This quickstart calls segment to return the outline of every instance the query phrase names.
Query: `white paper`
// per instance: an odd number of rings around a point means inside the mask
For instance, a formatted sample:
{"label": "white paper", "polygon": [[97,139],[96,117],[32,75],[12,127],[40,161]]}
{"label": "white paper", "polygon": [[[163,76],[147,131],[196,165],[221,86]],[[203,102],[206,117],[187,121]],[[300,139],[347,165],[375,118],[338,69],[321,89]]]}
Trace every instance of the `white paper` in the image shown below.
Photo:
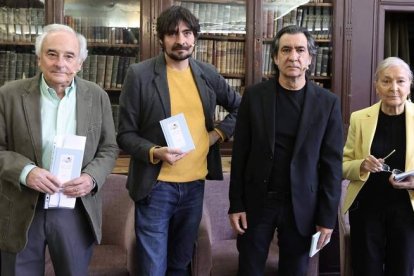
{"label": "white paper", "polygon": [[309,253],[309,257],[311,257],[315,255],[318,252],[327,244],[330,242],[330,238],[320,249],[317,248],[317,244],[321,233],[322,232],[318,231],[312,237],[311,245]]}
{"label": "white paper", "polygon": [[410,176],[414,175],[414,170],[409,171],[405,172],[404,172],[397,174],[394,176],[394,180],[400,182],[398,181],[402,181],[409,176]]}
{"label": "white paper", "polygon": [[[86,141],[86,136],[68,135],[57,135],[54,140],[54,151],[53,149],[50,172],[58,178],[63,183],[80,176],[81,169]],[[46,193],[44,207],[45,209],[52,208],[75,208],[76,198],[72,198],[68,197],[61,192],[56,193],[51,195]]]}

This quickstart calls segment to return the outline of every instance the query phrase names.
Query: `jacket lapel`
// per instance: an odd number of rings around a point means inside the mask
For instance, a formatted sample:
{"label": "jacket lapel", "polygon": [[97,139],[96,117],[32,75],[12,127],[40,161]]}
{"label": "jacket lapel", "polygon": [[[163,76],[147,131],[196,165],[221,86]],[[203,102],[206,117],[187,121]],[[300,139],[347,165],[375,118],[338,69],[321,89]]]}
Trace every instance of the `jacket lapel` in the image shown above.
{"label": "jacket lapel", "polygon": [[210,106],[210,99],[202,72],[199,67],[194,61],[191,57],[189,60],[191,69],[195,82],[197,86],[201,101],[203,108],[204,115],[206,119],[206,121],[209,124],[208,129],[212,129],[214,127],[214,123],[209,114]]}
{"label": "jacket lapel", "polygon": [[318,106],[317,98],[317,94],[315,88],[311,82],[308,79],[307,81],[305,93],[305,98],[303,108],[299,125],[295,144],[293,154],[292,156],[295,156],[300,148],[305,139],[307,133],[311,125],[314,118],[313,114],[315,106]]}
{"label": "jacket lapel", "polygon": [[274,153],[275,135],[275,120],[276,112],[275,114],[276,99],[277,101],[275,88],[276,86],[276,78],[272,78],[273,83],[269,82],[269,84],[266,88],[265,94],[262,98],[262,107],[263,113],[262,111],[264,125],[267,135],[269,143],[272,153]]}
{"label": "jacket lapel", "polygon": [[379,112],[381,103],[379,102],[375,104],[371,107],[372,108],[367,109],[365,116],[361,117],[358,128],[361,132],[362,142],[361,150],[362,148],[362,156],[366,156],[370,154],[371,145],[374,138],[375,133],[378,120]]}
{"label": "jacket lapel", "polygon": [[86,118],[91,118],[91,113],[93,108],[92,105],[92,98],[87,87],[82,80],[77,77],[75,78],[76,90],[76,134],[79,135],[86,136],[89,124],[89,120],[84,119]]}
{"label": "jacket lapel", "polygon": [[405,104],[406,116],[406,166],[405,170],[410,170],[414,169],[414,106],[412,103],[408,102]]}
{"label": "jacket lapel", "polygon": [[170,117],[171,115],[171,106],[168,85],[167,81],[166,64],[164,54],[165,53],[161,53],[157,58],[155,64],[155,85],[157,89],[162,106],[165,117]]}
{"label": "jacket lapel", "polygon": [[41,123],[40,98],[40,87],[39,89],[40,74],[35,78],[31,81],[26,89],[27,93],[22,95],[22,99],[25,118],[31,138],[33,148],[34,148],[36,163],[42,166],[44,165],[41,163],[42,157],[42,146]]}

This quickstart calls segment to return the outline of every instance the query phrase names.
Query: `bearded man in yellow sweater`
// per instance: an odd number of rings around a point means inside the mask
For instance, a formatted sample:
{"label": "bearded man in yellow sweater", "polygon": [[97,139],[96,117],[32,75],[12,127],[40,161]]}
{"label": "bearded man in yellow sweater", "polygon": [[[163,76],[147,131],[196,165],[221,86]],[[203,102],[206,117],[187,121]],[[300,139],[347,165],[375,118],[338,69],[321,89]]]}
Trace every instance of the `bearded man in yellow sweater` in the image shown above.
{"label": "bearded man in yellow sweater", "polygon": [[[137,238],[138,266],[138,275],[189,275],[189,266],[201,218],[205,179],[223,179],[218,142],[226,140],[233,135],[240,97],[226,82],[213,66],[191,58],[200,29],[198,19],[188,10],[179,6],[173,6],[162,12],[157,21],[157,33],[163,52],[157,57],[129,66],[120,99],[119,129],[117,139],[120,147],[131,156],[127,187],[132,198],[135,202],[135,227]],[[187,153],[175,148],[168,147],[160,125],[160,121],[183,112],[195,146],[194,150]],[[213,122],[216,105],[222,105],[229,113],[221,122]]]}

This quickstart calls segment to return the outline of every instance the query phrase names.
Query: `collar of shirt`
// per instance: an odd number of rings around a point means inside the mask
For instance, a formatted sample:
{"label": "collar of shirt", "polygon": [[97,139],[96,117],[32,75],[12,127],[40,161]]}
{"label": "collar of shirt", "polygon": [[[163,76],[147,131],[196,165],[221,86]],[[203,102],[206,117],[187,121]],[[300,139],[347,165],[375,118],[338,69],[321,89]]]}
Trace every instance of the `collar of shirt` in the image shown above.
{"label": "collar of shirt", "polygon": [[56,91],[48,86],[42,74],[40,83],[41,101],[41,119],[42,141],[42,164],[44,168],[49,169],[53,148],[55,135],[76,134],[76,87],[74,79],[70,85],[65,90],[65,96],[61,99],[57,96]]}
{"label": "collar of shirt", "polygon": [[[44,76],[42,73],[40,84],[40,89],[42,97],[45,97],[49,99],[59,99],[56,92],[53,88],[49,87],[44,78]],[[76,87],[74,79],[73,79],[71,83],[68,87],[65,88],[65,96],[70,96],[70,94],[75,93]]]}

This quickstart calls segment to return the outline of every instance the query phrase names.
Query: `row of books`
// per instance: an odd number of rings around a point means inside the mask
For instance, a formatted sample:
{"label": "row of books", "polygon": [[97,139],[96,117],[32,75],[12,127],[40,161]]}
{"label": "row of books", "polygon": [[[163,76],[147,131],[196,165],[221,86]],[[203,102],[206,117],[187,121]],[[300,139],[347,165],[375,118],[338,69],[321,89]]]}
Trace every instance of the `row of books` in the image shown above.
{"label": "row of books", "polygon": [[241,95],[243,95],[244,89],[245,89],[244,82],[242,79],[238,78],[225,78],[226,81],[232,89],[233,89]]}
{"label": "row of books", "polygon": [[[332,59],[332,47],[326,46],[320,46],[317,50],[317,55],[313,57],[312,63],[309,69],[310,76],[321,77],[328,77],[332,75],[331,69]],[[262,74],[266,76],[274,74],[274,63],[271,57],[271,44],[267,43],[263,45],[262,60],[263,61],[262,66]]]}
{"label": "row of books", "polygon": [[43,32],[44,18],[45,16],[44,9],[34,8],[20,8],[0,7],[0,41],[15,42],[34,42],[36,37]]}
{"label": "row of books", "polygon": [[332,0],[309,0],[309,3],[313,4],[312,3],[318,4],[323,3],[332,3]]}
{"label": "row of books", "polygon": [[[138,62],[138,58],[134,57],[113,56],[107,55],[89,55],[83,64],[82,70],[78,72],[78,76],[96,83],[104,89],[122,88],[122,86],[126,71],[130,64]],[[6,82],[14,80],[28,78],[33,76],[39,72],[38,64],[36,55],[32,53],[17,53],[13,51],[0,51],[0,85],[2,85]]]}
{"label": "row of books", "polygon": [[78,76],[90,81],[97,83],[101,88],[107,89],[122,88],[123,81],[125,77],[129,65],[135,63],[139,61],[137,57],[114,56],[112,55],[94,55],[89,55],[87,59],[83,62],[82,70],[78,72]]}
{"label": "row of books", "polygon": [[277,6],[267,6],[263,9],[262,26],[263,26],[262,33],[264,38],[273,38],[280,29],[288,25],[296,25],[304,27],[308,29],[314,37],[316,39],[330,39],[331,37],[332,22],[331,7],[327,6],[311,6],[301,7],[294,9],[284,16],[281,17]]}
{"label": "row of books", "polygon": [[77,17],[66,15],[64,18],[64,23],[69,26],[70,26],[76,31],[84,35],[88,42],[96,43],[115,44],[133,44],[137,45],[139,42],[139,28],[114,27],[106,26],[102,25],[103,19],[99,18]]}
{"label": "row of books", "polygon": [[0,9],[0,24],[11,24],[11,25],[15,24],[26,25],[44,25],[45,12],[44,9],[34,8],[14,8],[3,6]]}
{"label": "row of books", "polygon": [[39,25],[5,24],[0,24],[0,41],[9,42],[35,42],[36,37],[42,33],[43,33],[43,25]]}
{"label": "row of books", "polygon": [[231,4],[227,3],[223,4],[217,3],[195,2],[185,1],[181,2],[177,1],[176,3],[188,9],[198,18],[200,23],[201,33],[218,34],[245,34],[246,30],[246,8],[244,4]]}
{"label": "row of books", "polygon": [[4,84],[5,82],[20,79],[31,77],[35,75],[38,72],[37,59],[36,55],[31,53],[17,53],[13,51],[0,51],[0,86]]}
{"label": "row of books", "polygon": [[195,51],[194,58],[214,65],[220,73],[225,74],[245,74],[245,45],[243,41],[229,41],[219,40],[203,39],[199,39]]}

